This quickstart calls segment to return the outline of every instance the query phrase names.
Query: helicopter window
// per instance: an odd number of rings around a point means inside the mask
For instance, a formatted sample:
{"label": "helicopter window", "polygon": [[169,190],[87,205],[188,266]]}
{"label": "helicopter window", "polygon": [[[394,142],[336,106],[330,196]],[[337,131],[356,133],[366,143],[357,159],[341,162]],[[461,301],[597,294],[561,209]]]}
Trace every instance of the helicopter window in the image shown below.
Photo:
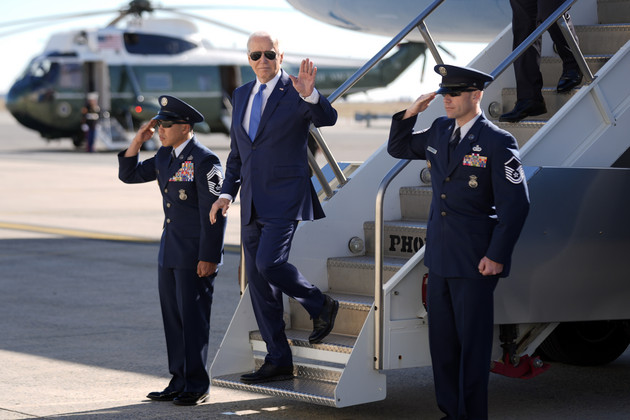
{"label": "helicopter window", "polygon": [[147,73],[144,77],[144,88],[148,90],[153,90],[157,91],[164,90],[171,90],[173,87],[172,78],[171,74],[167,73]]}
{"label": "helicopter window", "polygon": [[77,63],[67,63],[63,64],[55,63],[53,64],[59,66],[60,71],[59,84],[61,88],[67,88],[80,89],[83,84],[82,71],[82,67]]}
{"label": "helicopter window", "polygon": [[124,38],[125,46],[127,51],[132,54],[143,54],[154,55],[158,54],[167,55],[172,55],[179,54],[197,47],[197,45],[191,42],[182,39],[159,35],[155,35],[134,33],[125,33]]}

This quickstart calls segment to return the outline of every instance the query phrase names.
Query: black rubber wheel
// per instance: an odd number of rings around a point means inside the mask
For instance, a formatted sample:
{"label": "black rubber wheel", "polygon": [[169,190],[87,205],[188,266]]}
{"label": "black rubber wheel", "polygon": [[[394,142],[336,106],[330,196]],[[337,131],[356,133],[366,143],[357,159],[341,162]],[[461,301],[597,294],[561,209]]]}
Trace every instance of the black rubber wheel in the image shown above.
{"label": "black rubber wheel", "polygon": [[591,366],[607,364],[615,360],[624,353],[630,343],[630,336],[627,321],[590,321],[588,322],[579,322],[561,323],[541,345],[538,350],[543,358],[552,361],[583,366]]}

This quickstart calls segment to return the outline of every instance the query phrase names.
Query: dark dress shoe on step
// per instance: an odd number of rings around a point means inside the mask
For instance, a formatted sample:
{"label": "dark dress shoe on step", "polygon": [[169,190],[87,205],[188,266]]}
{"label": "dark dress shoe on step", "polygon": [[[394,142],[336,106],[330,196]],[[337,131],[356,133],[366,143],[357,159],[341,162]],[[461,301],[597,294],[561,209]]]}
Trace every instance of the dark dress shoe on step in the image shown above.
{"label": "dark dress shoe on step", "polygon": [[151,392],[147,395],[147,399],[148,398],[155,401],[172,401],[182,392],[180,391],[174,391],[167,388],[167,389],[164,390],[160,392]]}
{"label": "dark dress shoe on step", "polygon": [[513,110],[500,116],[499,119],[500,122],[518,122],[529,116],[535,116],[543,114],[547,112],[546,106],[544,101],[532,100],[527,100],[517,101]]}
{"label": "dark dress shoe on step", "polygon": [[277,366],[267,362],[265,362],[258,370],[252,373],[241,375],[240,380],[244,383],[252,384],[257,383],[286,380],[293,379],[293,366]]}
{"label": "dark dress shoe on step", "polygon": [[313,331],[309,337],[309,343],[314,344],[319,343],[332,331],[339,306],[339,302],[324,294],[325,300],[321,314],[317,318],[313,320]]}
{"label": "dark dress shoe on step", "polygon": [[578,86],[582,81],[583,76],[578,69],[570,69],[563,72],[559,80],[557,87],[557,93],[564,93],[569,91]]}
{"label": "dark dress shoe on step", "polygon": [[173,403],[176,405],[185,406],[192,406],[200,404],[204,402],[208,397],[208,393],[188,392],[183,392],[173,399]]}

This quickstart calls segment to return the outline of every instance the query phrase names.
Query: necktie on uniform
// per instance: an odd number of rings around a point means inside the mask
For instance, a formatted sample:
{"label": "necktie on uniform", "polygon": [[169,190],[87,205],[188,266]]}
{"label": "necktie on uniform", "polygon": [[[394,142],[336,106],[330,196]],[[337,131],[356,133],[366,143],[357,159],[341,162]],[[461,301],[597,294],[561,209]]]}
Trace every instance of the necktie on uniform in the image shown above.
{"label": "necktie on uniform", "polygon": [[249,131],[249,136],[252,141],[254,140],[260,122],[262,110],[262,91],[266,88],[266,84],[261,84],[258,91],[254,97],[252,105],[250,114]]}
{"label": "necktie on uniform", "polygon": [[460,140],[460,127],[459,127],[455,130],[453,138],[449,141],[449,153],[448,158],[449,156],[449,163],[450,161],[452,156]]}

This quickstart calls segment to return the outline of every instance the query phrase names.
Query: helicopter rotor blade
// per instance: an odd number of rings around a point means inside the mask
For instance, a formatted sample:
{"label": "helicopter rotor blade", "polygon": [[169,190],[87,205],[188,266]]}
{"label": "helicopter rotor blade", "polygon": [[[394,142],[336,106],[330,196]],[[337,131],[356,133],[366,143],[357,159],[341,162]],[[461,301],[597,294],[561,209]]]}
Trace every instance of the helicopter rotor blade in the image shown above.
{"label": "helicopter rotor blade", "polygon": [[[196,19],[204,22],[230,30],[234,32],[249,36],[251,33],[251,31],[247,31],[241,28],[231,25],[225,23],[217,20],[205,17],[190,13],[183,12],[175,10],[169,10],[171,13],[185,17]],[[166,10],[165,8],[160,10]]]}
{"label": "helicopter rotor blade", "polygon": [[7,22],[0,22],[0,27],[5,28],[11,26],[16,26],[28,24],[34,24],[38,22],[54,21],[59,20],[64,20],[96,16],[106,14],[110,14],[115,13],[120,11],[116,9],[109,9],[107,10],[102,10],[90,12],[75,13],[54,15],[36,17],[11,21]]}

